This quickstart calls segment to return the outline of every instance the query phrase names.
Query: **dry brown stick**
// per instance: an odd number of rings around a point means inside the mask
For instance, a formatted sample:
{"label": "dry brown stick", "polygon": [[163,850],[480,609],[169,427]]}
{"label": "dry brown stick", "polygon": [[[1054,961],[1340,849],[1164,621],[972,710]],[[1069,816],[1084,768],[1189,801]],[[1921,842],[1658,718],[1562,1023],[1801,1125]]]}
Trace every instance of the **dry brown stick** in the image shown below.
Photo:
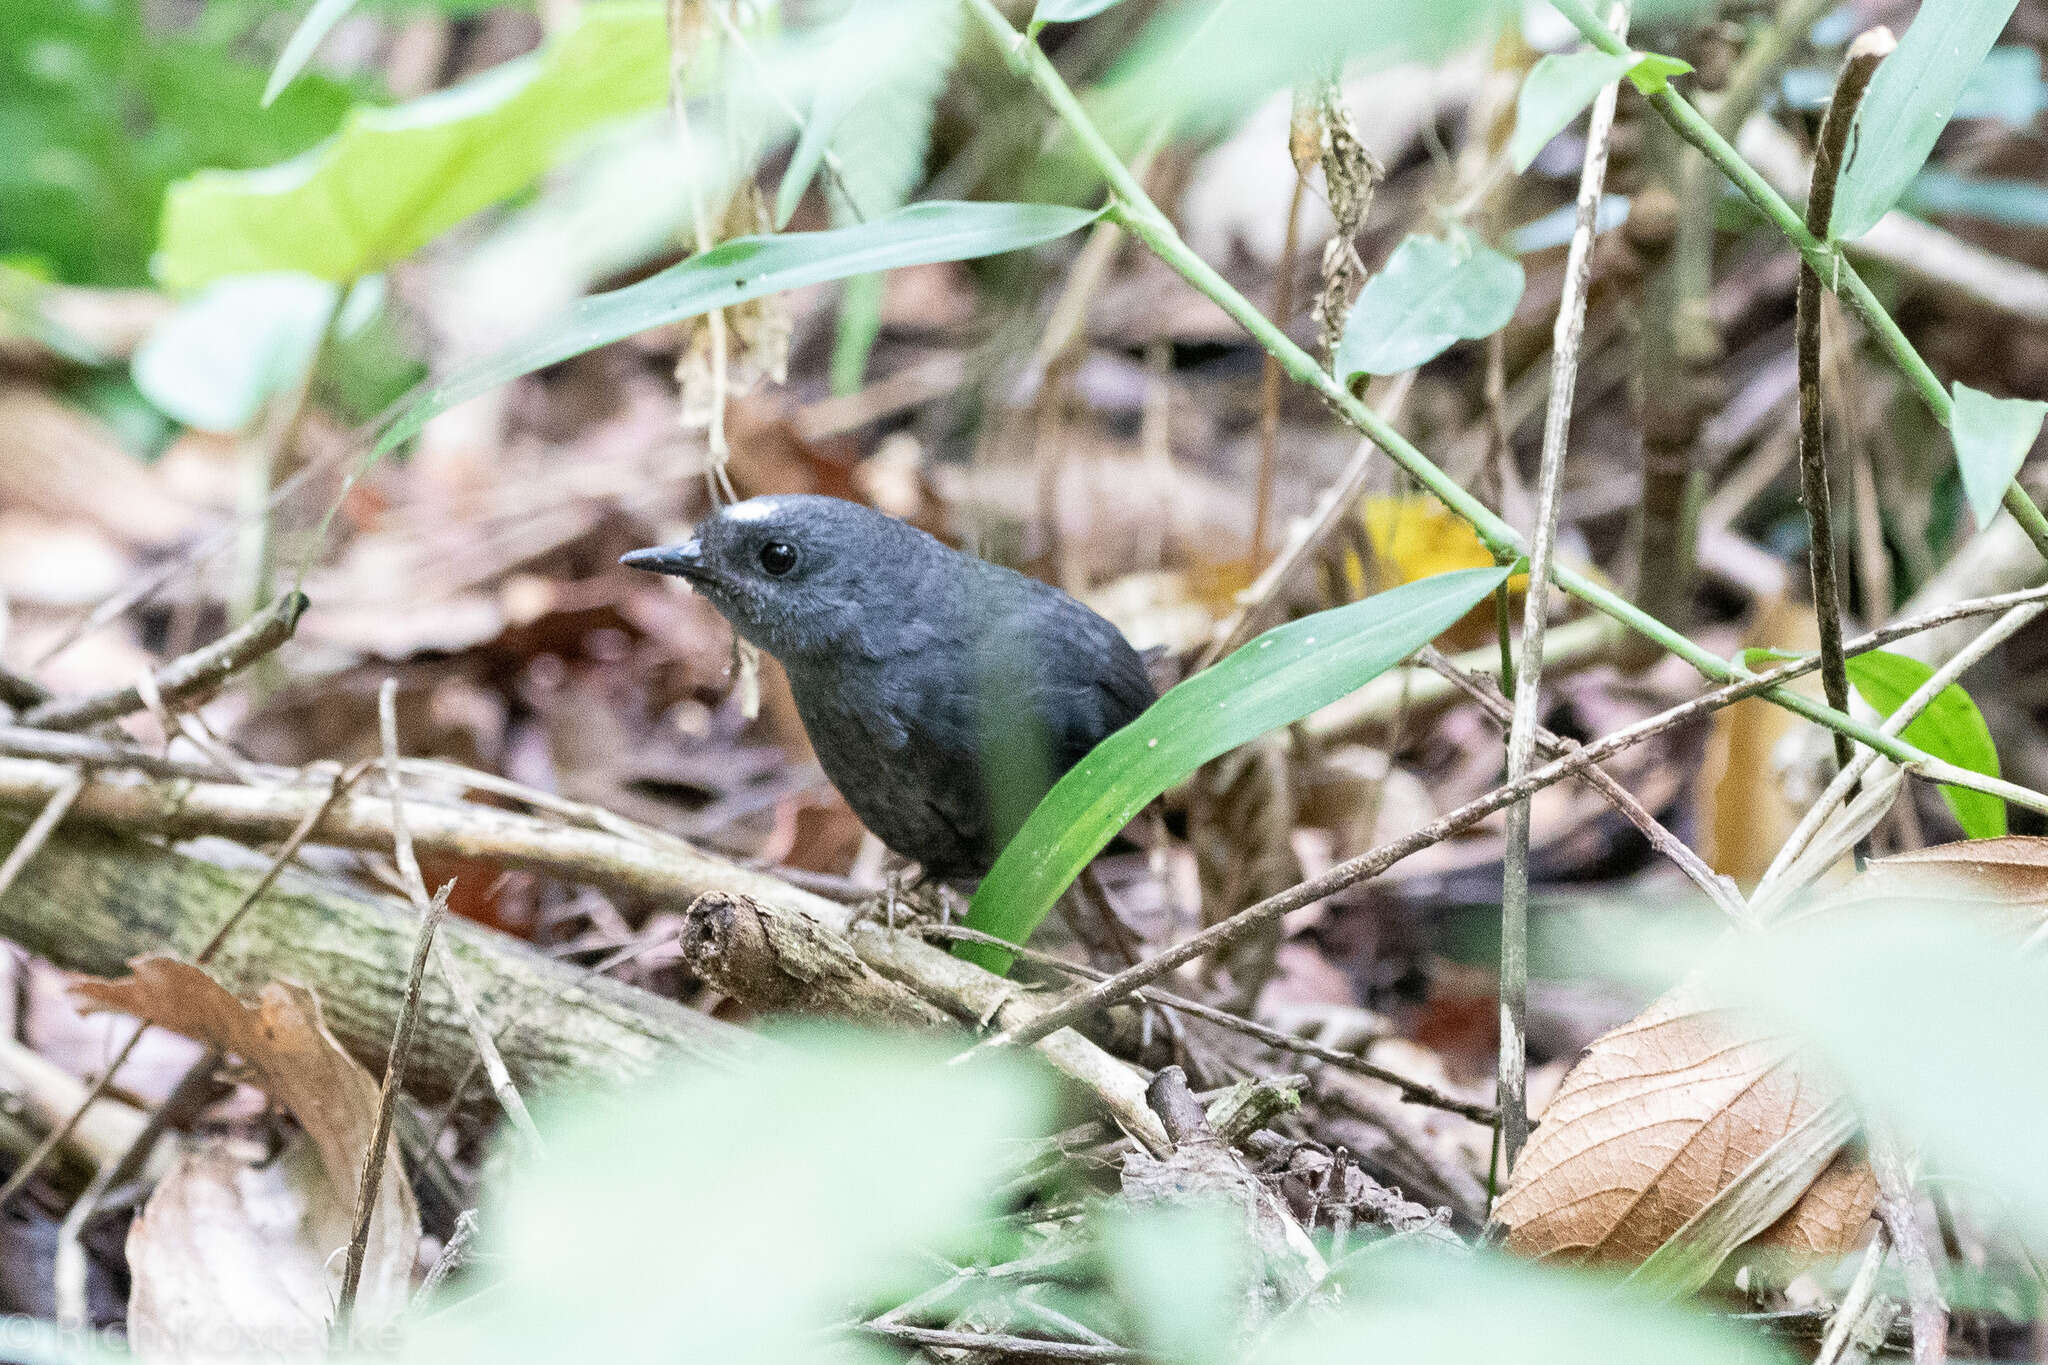
{"label": "dry brown stick", "polygon": [[[492,807],[407,802],[407,822],[417,847],[524,868],[622,893],[670,902],[711,891],[740,892],[789,913],[804,914],[844,934],[851,918],[848,907],[797,889],[773,877],[698,852],[680,840],[635,840],[596,830],[569,827]],[[381,851],[392,848],[393,832],[388,800],[345,795],[329,803],[305,788],[256,788],[233,783],[121,781],[95,774],[73,807],[73,819],[115,829],[187,837],[210,834],[253,841],[275,838],[288,826],[311,818],[321,842]],[[921,941],[910,939],[888,950],[893,960],[884,970],[961,1017],[948,1001],[985,991],[1015,992],[1013,987]],[[1143,1124],[1151,1120],[1130,1070],[1075,1032],[1050,1040],[1044,1052],[1051,1063],[1093,1090],[1121,1120]],[[0,808],[45,800],[71,769],[35,760],[0,757]],[[1037,1015],[1038,1002],[1017,998],[1002,1004],[1003,1016],[1021,1023]],[[522,994],[534,985],[534,973],[522,963],[504,986]],[[680,1021],[664,1018],[660,1032],[676,1032]],[[550,1022],[560,1029],[568,1020],[558,1009]],[[465,952],[474,971],[478,950],[474,945]],[[581,1038],[535,1042],[573,1042],[582,1058]],[[685,1045],[702,1041],[683,1029]],[[855,943],[867,957],[865,936]]]}
{"label": "dry brown stick", "polygon": [[[1260,396],[1260,458],[1256,480],[1251,555],[1254,564],[1264,560],[1271,519],[1273,490],[1278,461],[1278,439],[1283,373],[1278,358],[1268,352],[1263,359]],[[1292,319],[1301,209],[1307,184],[1307,168],[1302,160],[1295,160],[1296,174],[1285,222],[1279,266],[1275,276],[1272,315],[1276,325],[1286,330]],[[1296,122],[1300,121],[1300,93],[1296,97]]]}
{"label": "dry brown stick", "polygon": [[1872,1122],[1868,1157],[1879,1191],[1876,1211],[1897,1252],[1906,1283],[1909,1313],[1913,1329],[1912,1357],[1915,1365],[1937,1365],[1946,1359],[1948,1320],[1929,1244],[1915,1208],[1911,1176],[1894,1138],[1883,1123]]}
{"label": "dry brown stick", "polygon": [[[1716,906],[1738,923],[1747,922],[1747,906],[1733,885],[1714,870],[1603,768],[1582,769],[1577,778],[1592,787],[1658,851],[1682,871]],[[1494,688],[1457,666],[1432,646],[1419,651],[1416,657],[1489,713],[1503,727],[1512,719],[1510,707]],[[1538,725],[1536,732],[1537,747],[1548,757],[1554,758],[1577,750],[1579,744]]]}
{"label": "dry brown stick", "polygon": [[[1558,528],[1562,468],[1567,450],[1591,272],[1591,256],[1618,94],[1619,78],[1602,88],[1591,111],[1563,287],[1553,329],[1551,377],[1538,477],[1537,506],[1529,548],[1529,569],[1506,749],[1506,775],[1510,781],[1524,777],[1534,761],[1540,724],[1544,641],[1550,610],[1549,584]],[[1511,1170],[1530,1133],[1526,1099],[1529,870],[1532,806],[1527,798],[1508,807],[1503,859],[1499,960],[1497,1089],[1502,1160]],[[1629,17],[1628,0],[1617,0],[1608,10],[1609,27],[1625,36]]]}
{"label": "dry brown stick", "polygon": [[714,892],[698,897],[685,913],[678,939],[684,963],[716,990],[764,1013],[793,1011],[853,1019],[872,1024],[925,1029],[957,1027],[955,1018],[916,992],[868,966],[842,936],[806,917],[774,911],[745,896]]}
{"label": "dry brown stick", "polygon": [[869,1322],[856,1326],[855,1331],[910,1346],[935,1348],[968,1353],[972,1359],[988,1356],[1119,1365],[1123,1362],[1140,1362],[1150,1358],[1137,1351],[1119,1346],[1105,1346],[1080,1342],[1062,1342],[995,1333],[930,1328],[894,1323]]}
{"label": "dry brown stick", "polygon": [[[70,1136],[92,1105],[103,1096],[149,1027],[139,1022],[117,1053],[103,1069],[71,1114],[48,1134],[0,1185],[0,1210],[36,1175],[46,1161]],[[354,770],[337,776],[325,802],[308,812],[289,835],[263,876],[244,896],[197,953],[193,961],[204,966],[240,920],[271,887],[327,810],[366,769],[360,763]],[[30,842],[26,832],[20,844]]]}
{"label": "dry brown stick", "polygon": [[[1822,684],[1830,707],[1847,714],[1849,690],[1842,640],[1840,590],[1837,571],[1821,395],[1821,317],[1824,289],[1812,264],[1802,260],[1797,284],[1795,329],[1800,417],[1798,445],[1802,495],[1809,528],[1809,568],[1819,639]],[[1818,240],[1829,241],[1835,193],[1855,112],[1880,62],[1897,45],[1889,30],[1881,26],[1863,33],[1850,45],[1820,129],[1811,176],[1806,215],[1806,227]],[[1856,754],[1850,737],[1835,731],[1833,740],[1838,769],[1847,768]]]}
{"label": "dry brown stick", "polygon": [[[1132,992],[1132,999],[1162,1006],[1247,1036],[1277,1050],[1297,1054],[1394,1086],[1408,1102],[1457,1114],[1485,1126],[1493,1122],[1497,1113],[1492,1107],[1460,1099],[1372,1062],[1356,1053],[1336,1049],[1267,1025],[1154,987]],[[1002,947],[1023,961],[1032,962],[1098,982],[1108,979],[1109,973],[1038,950],[1013,945],[997,937],[959,926],[925,925],[919,929],[926,936],[952,941],[979,942]]]}
{"label": "dry brown stick", "polygon": [[[1865,1323],[1866,1316],[1878,1303],[1875,1292],[1878,1275],[1890,1246],[1886,1227],[1881,1221],[1860,1261],[1850,1285],[1837,1305],[1821,1346],[1815,1357],[1814,1365],[1838,1365]],[[1890,1317],[1891,1305],[1882,1305],[1885,1318]]]}
{"label": "dry brown stick", "polygon": [[[274,651],[291,637],[309,599],[295,590],[282,595],[266,609],[216,641],[164,665],[152,675],[157,691],[168,702],[182,701],[215,690],[234,675]],[[24,726],[54,730],[74,730],[113,720],[144,708],[143,694],[133,685],[81,698],[51,700],[29,709],[20,719]]]}
{"label": "dry brown stick", "polygon": [[[444,943],[437,944],[436,965],[477,1048],[491,1086],[512,1124],[538,1149],[542,1144],[540,1134],[513,1082],[495,1042],[478,1009],[475,997]],[[396,679],[385,678],[379,693],[379,722],[385,772],[390,788],[394,855],[407,893],[424,922],[428,916],[429,902],[406,816],[396,732]]]}
{"label": "dry brown stick", "polygon": [[373,1218],[381,1188],[397,1102],[411,1054],[428,958],[454,882],[445,882],[424,908],[401,1010],[398,1017],[380,1088],[378,1112],[360,1175],[341,1288],[330,1337],[337,1346],[347,1346]]}

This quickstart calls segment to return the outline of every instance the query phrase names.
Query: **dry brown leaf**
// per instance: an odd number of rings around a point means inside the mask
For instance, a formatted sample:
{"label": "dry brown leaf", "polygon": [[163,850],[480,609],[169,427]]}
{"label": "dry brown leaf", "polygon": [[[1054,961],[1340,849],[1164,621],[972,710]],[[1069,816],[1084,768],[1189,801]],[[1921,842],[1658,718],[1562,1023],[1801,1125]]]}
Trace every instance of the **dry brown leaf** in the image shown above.
{"label": "dry brown leaf", "polygon": [[[1662,997],[1632,1021],[1598,1039],[1571,1071],[1518,1162],[1494,1216],[1509,1229],[1508,1249],[1532,1257],[1633,1264],[1644,1261],[1772,1146],[1837,1098],[1831,1087],[1797,1062],[1792,1042],[1763,1032],[1740,1013],[1713,1005],[1696,985],[1684,985]],[[1784,1230],[1777,1243],[1788,1251],[1804,1244],[1823,1254],[1847,1250],[1860,1234],[1870,1201],[1854,1206],[1859,1185],[1825,1176],[1764,1235]]]}
{"label": "dry brown leaf", "polygon": [[1809,1188],[1796,1206],[1742,1248],[1745,1256],[1769,1268],[1778,1256],[1786,1256],[1795,1265],[1840,1254],[1862,1241],[1878,1193],[1873,1171],[1858,1153],[1844,1149]]}
{"label": "dry brown leaf", "polygon": [[131,1347],[145,1361],[245,1358],[316,1359],[325,1351],[340,1258],[324,1257],[316,1249],[346,1242],[352,1211],[337,1200],[313,1145],[301,1137],[273,1162],[258,1166],[217,1145],[185,1153],[156,1188],[130,1229],[126,1246],[132,1284],[126,1329]]}
{"label": "dry brown leaf", "polygon": [[[83,1007],[115,1010],[145,1019],[242,1057],[263,1089],[290,1111],[312,1142],[332,1205],[343,1212],[338,1232],[328,1219],[308,1219],[301,1226],[318,1240],[300,1242],[298,1251],[320,1269],[329,1290],[321,1312],[330,1310],[341,1276],[341,1257],[360,1172],[375,1128],[379,1086],[326,1029],[316,996],[299,984],[275,982],[267,985],[253,1006],[237,998],[200,968],[167,956],[137,958],[130,977],[118,980],[80,979],[73,988]],[[420,1236],[419,1215],[393,1138],[388,1151],[371,1227],[356,1317],[366,1328],[393,1318],[405,1307]],[[230,1281],[218,1281],[212,1308],[220,1321],[239,1322],[240,1288]],[[135,1279],[138,1302],[153,1293],[138,1263]],[[161,1221],[176,1219],[175,1204],[167,1204]],[[172,1239],[173,1233],[159,1226],[150,1236]],[[176,1198],[200,1198],[194,1191],[173,1190]]]}
{"label": "dry brown leaf", "polygon": [[2025,930],[2048,909],[2048,837],[2009,836],[1991,839],[1962,841],[1926,848],[1873,861],[1850,891],[1889,896],[1933,894],[1945,904],[1964,902],[2007,904],[2023,909],[2020,923],[2007,927]]}

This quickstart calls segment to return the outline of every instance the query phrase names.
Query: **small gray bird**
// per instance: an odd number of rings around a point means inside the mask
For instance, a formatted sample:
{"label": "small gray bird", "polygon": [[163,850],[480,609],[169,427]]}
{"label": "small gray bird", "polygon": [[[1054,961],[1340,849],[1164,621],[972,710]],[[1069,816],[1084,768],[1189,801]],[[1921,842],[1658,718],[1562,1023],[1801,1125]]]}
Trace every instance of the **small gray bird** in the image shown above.
{"label": "small gray bird", "polygon": [[686,544],[629,552],[622,564],[686,578],[744,637],[783,664],[805,728],[825,772],[866,826],[896,853],[920,864],[928,876],[949,882],[982,876],[1049,787],[1103,738],[1135,719],[1155,698],[1143,661],[1115,626],[1065,593],[1021,574],[959,553],[919,529],[855,503],[821,495],[755,497],[718,510]]}

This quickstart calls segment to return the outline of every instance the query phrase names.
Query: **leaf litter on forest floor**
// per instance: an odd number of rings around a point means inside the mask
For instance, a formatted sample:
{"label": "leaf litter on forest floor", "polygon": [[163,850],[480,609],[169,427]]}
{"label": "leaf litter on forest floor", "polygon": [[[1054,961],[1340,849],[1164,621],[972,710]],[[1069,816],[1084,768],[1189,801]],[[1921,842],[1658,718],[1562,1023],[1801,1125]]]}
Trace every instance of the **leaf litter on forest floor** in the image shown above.
{"label": "leaf litter on forest floor", "polygon": [[[133,1277],[128,1334],[143,1355],[169,1359],[200,1349],[219,1355],[224,1339],[272,1352],[282,1345],[312,1355],[322,1349],[337,1290],[360,1176],[379,1110],[378,1085],[327,1030],[317,998],[301,985],[273,981],[253,1004],[241,1001],[201,968],[169,957],[153,956],[135,960],[131,976],[117,980],[83,978],[73,988],[83,1008],[122,1011],[240,1056],[258,1085],[295,1117],[306,1135],[269,1165],[254,1165],[218,1146],[187,1154],[156,1189],[129,1233],[128,1254]],[[407,1305],[420,1238],[420,1217],[393,1138],[384,1166],[370,1232],[355,1322],[366,1328],[393,1321]]]}

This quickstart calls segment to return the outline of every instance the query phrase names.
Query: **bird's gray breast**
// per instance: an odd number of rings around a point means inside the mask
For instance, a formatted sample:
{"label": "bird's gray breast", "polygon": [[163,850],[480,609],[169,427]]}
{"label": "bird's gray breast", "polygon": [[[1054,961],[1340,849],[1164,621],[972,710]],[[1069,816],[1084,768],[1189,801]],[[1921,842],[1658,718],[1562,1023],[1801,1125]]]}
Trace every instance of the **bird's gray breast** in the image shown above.
{"label": "bird's gray breast", "polygon": [[973,697],[943,676],[948,670],[898,656],[885,660],[861,659],[788,669],[798,710],[821,766],[859,818],[888,847],[941,878],[977,875],[991,856],[985,787],[979,758]]}

